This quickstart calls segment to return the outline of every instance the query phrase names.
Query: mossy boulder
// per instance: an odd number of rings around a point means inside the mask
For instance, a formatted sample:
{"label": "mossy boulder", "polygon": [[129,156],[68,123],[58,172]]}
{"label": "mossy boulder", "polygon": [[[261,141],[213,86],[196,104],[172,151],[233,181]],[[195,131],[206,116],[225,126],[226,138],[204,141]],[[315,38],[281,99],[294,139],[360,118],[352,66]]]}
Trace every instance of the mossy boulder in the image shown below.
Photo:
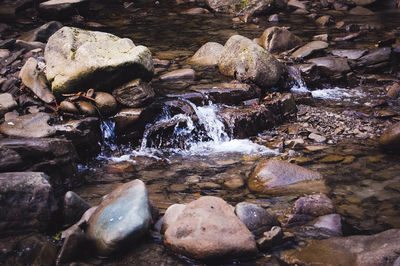
{"label": "mossy boulder", "polygon": [[63,27],[50,37],[45,49],[45,59],[47,66],[46,76],[51,85],[54,95],[59,96],[60,94],[80,91],[90,88],[102,90],[110,90],[136,78],[140,78],[146,81],[150,81],[153,75],[153,64],[151,52],[147,47],[141,46],[136,46],[130,39],[124,38],[120,38],[114,35],[107,33],[95,31],[89,31],[71,27]]}

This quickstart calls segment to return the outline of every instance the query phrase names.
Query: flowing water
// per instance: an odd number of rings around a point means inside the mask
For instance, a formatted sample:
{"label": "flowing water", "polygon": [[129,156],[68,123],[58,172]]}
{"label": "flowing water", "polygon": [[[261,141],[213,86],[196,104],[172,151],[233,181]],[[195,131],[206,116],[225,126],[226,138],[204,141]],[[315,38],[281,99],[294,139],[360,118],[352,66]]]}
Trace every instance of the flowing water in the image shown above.
{"label": "flowing water", "polygon": [[[81,173],[86,183],[75,191],[92,205],[98,204],[102,197],[121,183],[138,178],[146,182],[150,198],[162,213],[172,204],[189,202],[203,195],[213,195],[221,197],[233,204],[243,201],[258,203],[282,217],[287,209],[301,195],[279,196],[261,196],[250,192],[245,185],[234,189],[226,185],[232,177],[245,181],[259,159],[289,155],[280,151],[268,148],[255,137],[251,139],[234,139],[217,114],[220,105],[209,103],[200,107],[188,102],[194,109],[197,119],[183,114],[173,115],[167,112],[147,126],[140,145],[116,145],[112,122],[103,120],[102,129],[104,137],[102,154],[86,165],[81,166]],[[344,218],[345,234],[374,233],[390,228],[400,228],[400,156],[381,152],[376,139],[354,140],[350,138],[331,145],[326,145],[325,149],[311,152],[301,147],[293,148],[295,154],[307,158],[306,167],[320,172],[324,175],[331,190],[329,195],[334,201],[337,211]],[[133,39],[134,43],[149,46],[155,58],[170,60],[169,71],[187,66],[185,62],[201,45],[209,41],[215,41],[223,44],[232,34],[240,34],[250,38],[259,37],[265,28],[275,25],[290,26],[295,33],[308,42],[314,34],[325,33],[305,16],[281,15],[279,24],[268,23],[264,17],[258,25],[235,23],[230,16],[207,14],[194,16],[182,15],[177,13],[189,7],[184,5],[172,10],[166,2],[142,4],[134,2],[134,9],[124,9],[121,3],[116,2],[105,7],[99,2],[91,19],[106,26],[100,30]],[[327,86],[311,92],[320,106],[332,106],[333,110],[360,110],[369,97],[382,97],[378,92],[373,92],[360,88],[342,88]],[[122,264],[140,263],[165,264],[175,264],[196,263],[167,253],[157,237],[146,239],[144,244],[116,261]],[[392,19],[388,21],[383,19],[388,13],[379,13],[367,22],[380,29],[354,43],[337,43],[332,46],[339,48],[371,47],[387,32],[400,25],[400,13],[390,14]],[[172,91],[181,93],[188,85],[207,84],[231,80],[219,74],[215,68],[196,69],[196,80],[188,84],[166,85],[155,79],[152,85],[160,95],[167,95]],[[161,123],[179,121],[173,130],[172,138],[161,135],[149,139],[148,134]],[[292,91],[308,91],[307,86],[296,73],[292,73],[295,81]],[[323,163],[320,159],[328,155],[341,156],[348,159],[334,163]],[[260,254],[258,259],[248,263],[276,263],[268,254]],[[365,23],[365,17],[342,17],[346,22]],[[166,142],[175,142],[172,149],[164,147]]]}

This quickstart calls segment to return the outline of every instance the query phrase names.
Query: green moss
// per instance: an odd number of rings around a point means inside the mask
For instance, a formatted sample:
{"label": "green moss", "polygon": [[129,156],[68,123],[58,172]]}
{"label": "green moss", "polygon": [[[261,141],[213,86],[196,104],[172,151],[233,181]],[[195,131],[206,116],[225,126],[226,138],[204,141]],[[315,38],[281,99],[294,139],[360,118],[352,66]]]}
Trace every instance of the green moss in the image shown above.
{"label": "green moss", "polygon": [[240,2],[236,3],[234,6],[234,7],[236,11],[240,11],[249,6],[250,2],[249,0],[240,0]]}
{"label": "green moss", "polygon": [[75,48],[71,48],[72,55],[71,56],[71,60],[74,60],[76,55],[76,49]]}

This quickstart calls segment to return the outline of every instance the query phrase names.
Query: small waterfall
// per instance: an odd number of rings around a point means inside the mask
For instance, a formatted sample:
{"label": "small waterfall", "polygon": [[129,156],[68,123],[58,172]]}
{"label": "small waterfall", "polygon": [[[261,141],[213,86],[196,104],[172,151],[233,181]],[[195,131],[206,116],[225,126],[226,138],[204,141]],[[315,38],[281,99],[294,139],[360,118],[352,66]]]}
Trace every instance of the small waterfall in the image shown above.
{"label": "small waterfall", "polygon": [[[178,114],[172,117],[168,113],[153,124],[147,127],[143,137],[140,149],[143,152],[156,149],[162,149],[171,152],[184,155],[201,155],[220,152],[231,152],[249,154],[276,154],[276,152],[266,147],[254,143],[247,139],[238,140],[230,138],[228,134],[224,124],[217,115],[219,108],[217,105],[210,103],[207,105],[198,107],[189,101],[183,100],[191,105],[195,113],[194,117],[184,114]],[[164,129],[155,136],[151,137],[157,141],[150,141],[150,135],[161,128]],[[162,147],[167,144],[172,145],[166,148]],[[164,134],[166,131],[170,131],[170,134]]]}
{"label": "small waterfall", "polygon": [[101,119],[100,125],[100,129],[102,136],[102,146],[101,144],[102,149],[101,153],[108,151],[114,152],[114,151],[118,150],[118,147],[116,143],[116,139],[114,130],[115,128],[115,124],[113,121],[109,120],[105,120]]}
{"label": "small waterfall", "polygon": [[292,66],[290,66],[286,69],[288,69],[288,73],[293,80],[294,83],[291,89],[292,92],[308,92],[310,91],[307,86],[303,79],[302,79],[300,71],[296,68]]}

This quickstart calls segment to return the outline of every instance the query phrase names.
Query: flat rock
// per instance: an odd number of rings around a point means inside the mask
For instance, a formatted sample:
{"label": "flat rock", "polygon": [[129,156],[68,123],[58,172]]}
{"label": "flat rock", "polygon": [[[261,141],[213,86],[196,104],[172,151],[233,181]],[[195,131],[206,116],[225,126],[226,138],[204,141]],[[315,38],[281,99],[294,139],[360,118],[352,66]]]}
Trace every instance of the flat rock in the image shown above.
{"label": "flat rock", "polygon": [[52,86],[53,93],[57,96],[63,93],[68,93],[91,88],[102,90],[110,90],[136,78],[141,78],[146,81],[150,81],[153,75],[153,62],[150,50],[143,46],[135,46],[130,39],[120,38],[114,35],[102,32],[82,30],[77,28],[67,27],[63,27],[50,37],[45,50],[44,55],[47,66],[46,69],[46,76]]}
{"label": "flat rock", "polygon": [[192,57],[190,58],[189,62],[196,65],[203,66],[214,66],[218,65],[218,61],[222,53],[224,46],[218,43],[214,42],[207,42],[207,43],[200,47]]}
{"label": "flat rock", "polygon": [[311,133],[308,137],[310,139],[314,140],[315,142],[322,143],[326,141],[326,138],[325,137],[315,133]]}
{"label": "flat rock", "polygon": [[393,265],[400,252],[400,229],[391,229],[374,235],[362,236],[336,237],[328,239],[307,241],[307,246],[300,248],[291,250],[283,251],[280,256],[281,260],[288,264],[313,265],[353,265],[362,266],[385,265]]}
{"label": "flat rock", "polygon": [[308,60],[308,62],[316,65],[321,71],[322,72],[328,75],[330,75],[336,73],[346,73],[350,71],[350,67],[346,58],[329,56],[324,57],[315,58]]}
{"label": "flat rock", "polygon": [[276,85],[280,78],[283,72],[283,65],[277,60],[267,51],[249,39],[239,35],[234,35],[228,39],[225,45],[218,64],[220,72],[224,75],[232,77],[242,81],[250,81],[263,88],[265,88]]}
{"label": "flat rock", "polygon": [[282,161],[272,160],[262,160],[257,166],[253,172],[252,172],[248,181],[248,187],[250,191],[273,195],[296,194],[319,192],[327,192],[327,188],[321,174],[317,172],[309,170],[303,167]]}
{"label": "flat rock", "polygon": [[151,222],[151,217],[149,201],[145,184],[140,180],[136,180],[123,184],[106,196],[88,221],[88,227],[86,233],[87,237],[92,240],[96,248],[98,255],[107,256],[118,250],[126,245],[136,244],[149,230]]}
{"label": "flat rock", "polygon": [[330,53],[333,55],[341,57],[345,57],[352,60],[355,60],[360,58],[367,53],[367,50],[365,49],[339,49],[335,50],[331,50]]}
{"label": "flat rock", "polygon": [[308,56],[312,54],[313,52],[325,49],[329,46],[327,42],[319,41],[313,41],[309,43],[308,43],[305,45],[296,50],[295,52],[291,54],[292,57],[297,58],[303,58]]}
{"label": "flat rock", "polygon": [[255,241],[252,235],[245,225],[238,219],[230,205],[220,198],[209,196],[204,196],[186,205],[173,205],[167,209],[164,218],[164,222],[163,226],[165,230],[164,239],[164,243],[168,248],[177,253],[196,259],[236,258],[253,256],[257,253],[257,249]]}
{"label": "flat rock", "polygon": [[51,216],[57,209],[57,205],[53,193],[53,189],[49,182],[49,178],[46,174],[39,172],[15,172],[11,173],[0,173],[0,202],[0,214],[2,218],[0,222],[0,230],[2,233],[9,232],[20,232],[26,230],[46,230],[51,222]]}
{"label": "flat rock", "polygon": [[6,113],[15,108],[16,106],[17,108],[17,103],[14,99],[12,95],[9,93],[0,93],[0,118]]}
{"label": "flat rock", "polygon": [[26,115],[15,118],[1,124],[0,127],[0,133],[8,136],[15,137],[35,138],[39,138],[48,137],[54,135],[56,131],[55,128],[48,125],[48,121],[50,120],[50,115],[46,113],[38,112],[40,113],[30,114]]}
{"label": "flat rock", "polygon": [[71,16],[79,14],[80,15],[85,15],[88,13],[89,5],[89,0],[48,0],[50,1],[45,1],[39,4],[39,15],[44,18],[51,19],[62,19]]}
{"label": "flat rock", "polygon": [[221,103],[229,105],[237,105],[243,101],[259,97],[261,92],[257,87],[248,84],[238,83],[216,83],[218,84],[213,84],[195,85],[190,87],[190,90],[200,93],[207,96],[213,103]]}
{"label": "flat rock", "polygon": [[192,69],[179,69],[163,74],[164,75],[160,76],[160,80],[164,81],[179,80],[185,79],[186,80],[194,80],[195,78],[195,71]]}
{"label": "flat rock", "polygon": [[357,65],[360,66],[367,66],[377,64],[383,62],[389,61],[391,53],[391,48],[389,47],[384,47],[375,49],[369,51],[369,53],[363,56],[357,60]]}

